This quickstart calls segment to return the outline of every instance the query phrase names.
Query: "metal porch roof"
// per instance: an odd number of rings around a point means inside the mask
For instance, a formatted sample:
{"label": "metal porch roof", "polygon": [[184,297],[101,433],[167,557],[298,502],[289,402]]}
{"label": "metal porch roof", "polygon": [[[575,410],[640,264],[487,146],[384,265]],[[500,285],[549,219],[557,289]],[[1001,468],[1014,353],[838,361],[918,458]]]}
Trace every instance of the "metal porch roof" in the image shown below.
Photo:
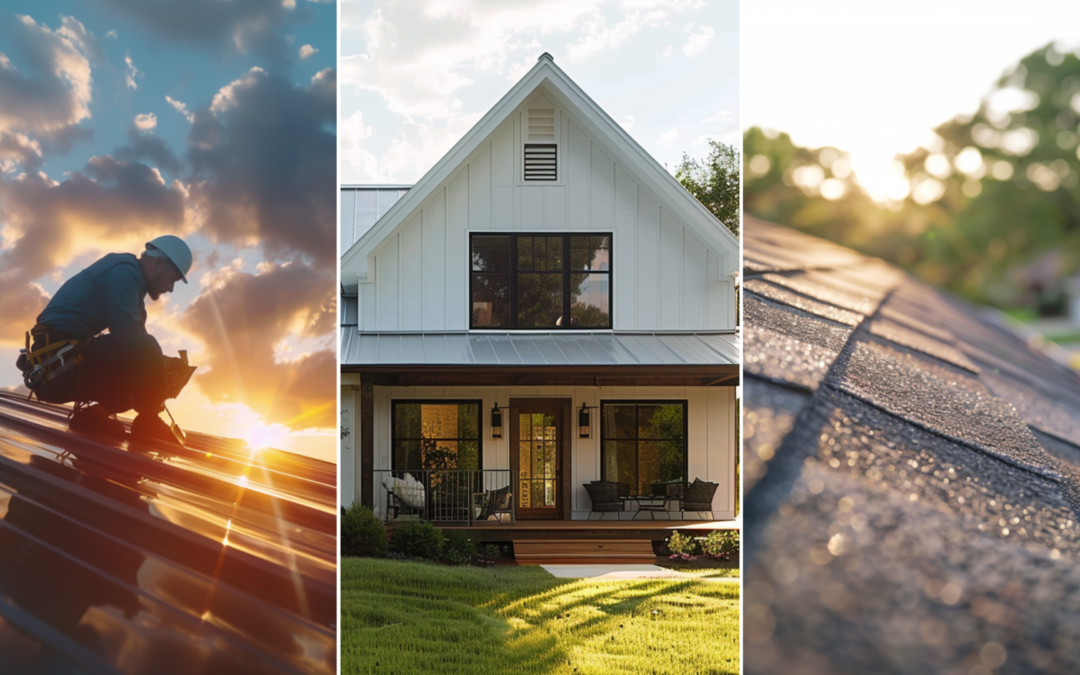
{"label": "metal porch roof", "polygon": [[696,366],[739,365],[742,342],[737,334],[704,332],[692,333],[369,333],[359,333],[354,326],[344,326],[341,337],[341,363],[343,367],[410,365],[453,366],[550,366],[554,367],[575,366]]}

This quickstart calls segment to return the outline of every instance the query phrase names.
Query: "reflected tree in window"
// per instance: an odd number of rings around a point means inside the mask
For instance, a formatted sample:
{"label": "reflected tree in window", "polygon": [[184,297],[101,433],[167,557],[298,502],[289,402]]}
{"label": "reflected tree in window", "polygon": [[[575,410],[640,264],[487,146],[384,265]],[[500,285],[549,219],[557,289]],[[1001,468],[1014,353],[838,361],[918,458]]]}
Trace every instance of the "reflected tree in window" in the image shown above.
{"label": "reflected tree in window", "polygon": [[611,235],[473,235],[471,241],[471,327],[476,328],[548,329],[579,328],[611,328]]}
{"label": "reflected tree in window", "polygon": [[682,402],[610,402],[601,405],[601,462],[603,479],[627,484],[633,494],[653,494],[655,484],[686,481],[686,404]]}

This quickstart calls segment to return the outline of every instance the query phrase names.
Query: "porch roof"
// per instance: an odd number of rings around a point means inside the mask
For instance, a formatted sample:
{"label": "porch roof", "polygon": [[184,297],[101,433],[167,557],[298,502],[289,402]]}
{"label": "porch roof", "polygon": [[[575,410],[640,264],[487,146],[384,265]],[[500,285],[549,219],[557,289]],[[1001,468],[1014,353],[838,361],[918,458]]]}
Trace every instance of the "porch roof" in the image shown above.
{"label": "porch roof", "polygon": [[690,333],[511,333],[362,333],[344,328],[342,332],[342,367],[362,371],[365,367],[411,365],[444,366],[692,366],[738,365],[741,352],[741,340],[737,334],[712,332]]}

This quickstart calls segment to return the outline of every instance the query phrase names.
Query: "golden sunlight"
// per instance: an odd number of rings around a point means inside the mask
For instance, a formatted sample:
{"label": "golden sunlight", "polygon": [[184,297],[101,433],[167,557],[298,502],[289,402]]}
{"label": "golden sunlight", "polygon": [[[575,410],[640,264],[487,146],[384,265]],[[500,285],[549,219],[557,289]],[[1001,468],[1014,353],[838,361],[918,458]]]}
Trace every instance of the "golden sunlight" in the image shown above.
{"label": "golden sunlight", "polygon": [[245,437],[246,442],[251,449],[271,448],[280,448],[284,445],[290,434],[289,429],[285,426],[281,424],[267,424],[257,421],[252,424]]}

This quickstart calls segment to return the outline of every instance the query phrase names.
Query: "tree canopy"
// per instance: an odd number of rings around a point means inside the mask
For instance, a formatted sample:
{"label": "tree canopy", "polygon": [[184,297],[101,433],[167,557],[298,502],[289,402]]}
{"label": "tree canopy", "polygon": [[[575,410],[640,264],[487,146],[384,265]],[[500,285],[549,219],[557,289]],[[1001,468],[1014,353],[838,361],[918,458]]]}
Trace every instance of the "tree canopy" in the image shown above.
{"label": "tree canopy", "polygon": [[710,150],[708,156],[701,162],[684,153],[682,161],[676,170],[675,176],[685,188],[737,236],[739,236],[740,213],[739,202],[740,159],[738,150],[733,146],[710,140]]}
{"label": "tree canopy", "polygon": [[745,211],[763,218],[788,224],[898,264],[923,279],[979,301],[1005,307],[1038,304],[1046,309],[1048,288],[1080,267],[1080,59],[1073,53],[1060,53],[1051,44],[1026,56],[995,83],[974,114],[959,115],[937,127],[932,142],[898,158],[910,190],[904,199],[880,204],[869,198],[853,180],[846,153],[834,148],[801,148],[786,135],[752,128],[744,134],[745,169],[744,192]]}

